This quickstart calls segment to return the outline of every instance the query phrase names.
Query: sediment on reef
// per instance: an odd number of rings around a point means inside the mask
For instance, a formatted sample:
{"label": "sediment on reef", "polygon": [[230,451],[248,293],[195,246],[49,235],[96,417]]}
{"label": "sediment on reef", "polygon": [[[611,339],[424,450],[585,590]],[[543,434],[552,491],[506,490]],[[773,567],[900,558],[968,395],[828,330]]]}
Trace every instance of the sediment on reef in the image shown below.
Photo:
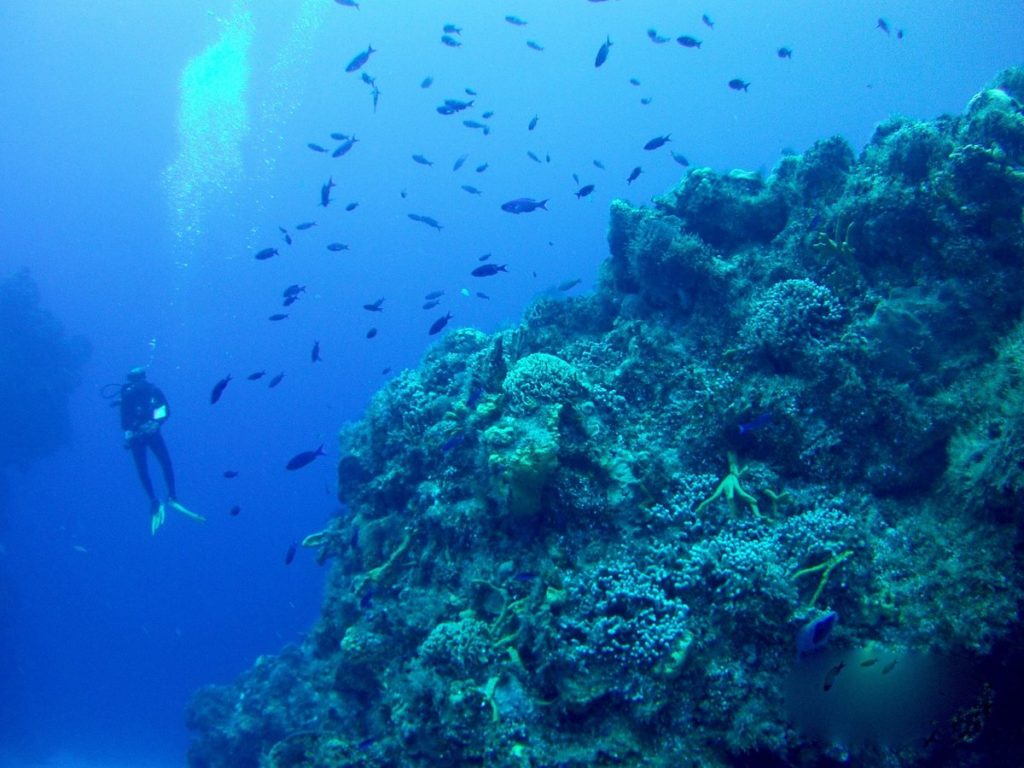
{"label": "sediment on reef", "polygon": [[[820,141],[801,155],[784,156],[769,177],[695,169],[650,208],[612,204],[608,258],[593,296],[534,304],[519,327],[493,334],[456,330],[377,394],[363,419],[342,429],[338,493],[349,513],[307,540],[330,565],[322,615],[307,641],[259,662],[231,685],[202,689],[190,704],[191,766],[514,766],[824,765],[842,758],[863,765],[969,764],[979,758],[985,722],[1019,695],[999,679],[963,682],[957,674],[981,669],[1014,638],[1022,593],[1020,550],[1024,441],[1024,71],[1011,69],[970,101],[962,115],[925,122],[894,118],[883,123],[858,158],[842,138]],[[817,716],[836,707],[828,733]]]}

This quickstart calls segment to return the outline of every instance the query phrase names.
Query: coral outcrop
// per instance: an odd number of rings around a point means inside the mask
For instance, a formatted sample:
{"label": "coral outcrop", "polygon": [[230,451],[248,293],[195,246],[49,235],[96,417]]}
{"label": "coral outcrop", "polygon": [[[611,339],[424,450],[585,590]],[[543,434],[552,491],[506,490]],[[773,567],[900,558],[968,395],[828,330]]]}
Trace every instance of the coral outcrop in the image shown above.
{"label": "coral outcrop", "polygon": [[[534,304],[519,327],[492,334],[456,330],[376,395],[364,419],[341,430],[338,494],[349,512],[309,540],[331,564],[321,620],[302,645],[261,661],[231,685],[202,690],[190,709],[191,767],[381,766],[978,765],[992,749],[1019,750],[997,724],[1021,703],[1012,683],[989,670],[1020,661],[1021,531],[1024,526],[1024,320],[1024,73],[1014,70],[973,99],[964,115],[922,123],[895,117],[881,126],[859,157],[839,138],[783,158],[769,177],[696,169],[649,210],[618,201],[612,207],[608,258],[593,296]],[[819,625],[832,633],[803,646],[797,654],[797,637]]]}

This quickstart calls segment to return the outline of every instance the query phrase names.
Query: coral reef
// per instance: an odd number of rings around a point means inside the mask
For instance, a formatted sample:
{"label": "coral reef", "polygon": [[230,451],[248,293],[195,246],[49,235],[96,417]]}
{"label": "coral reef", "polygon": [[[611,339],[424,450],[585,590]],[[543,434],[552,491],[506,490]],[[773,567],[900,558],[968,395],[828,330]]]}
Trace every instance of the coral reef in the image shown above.
{"label": "coral reef", "polygon": [[[984,672],[1020,635],[1024,410],[1024,73],[1014,70],[972,100],[964,115],[920,123],[896,117],[881,125],[858,159],[840,138],[784,158],[769,177],[695,169],[651,210],[614,202],[602,281],[595,295],[532,305],[521,325],[492,335],[456,330],[375,396],[364,419],[340,431],[339,495],[349,513],[306,540],[331,564],[321,620],[303,645],[261,660],[233,684],[200,691],[190,708],[191,767],[378,766],[978,765],[984,763],[1000,716],[1020,704],[1012,685]],[[881,727],[871,696],[912,702],[900,732]],[[813,712],[836,705],[833,736],[812,725]],[[927,692],[939,687],[950,695],[940,704]]]}

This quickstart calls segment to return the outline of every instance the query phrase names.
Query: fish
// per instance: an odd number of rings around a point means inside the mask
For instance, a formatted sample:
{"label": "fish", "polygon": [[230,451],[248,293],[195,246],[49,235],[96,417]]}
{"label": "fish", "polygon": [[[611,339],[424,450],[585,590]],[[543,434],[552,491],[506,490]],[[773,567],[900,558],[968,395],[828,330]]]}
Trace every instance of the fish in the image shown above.
{"label": "fish", "polygon": [[284,313],[276,313],[269,316],[268,319],[275,322],[280,321],[284,319],[287,319],[289,315]]}
{"label": "fish", "polygon": [[342,6],[347,7],[352,7],[358,9],[359,7],[358,3],[354,0],[335,0],[336,3]]}
{"label": "fish", "polygon": [[557,290],[561,292],[566,292],[570,290],[583,281],[579,277],[574,279],[567,280],[557,285]]}
{"label": "fish", "polygon": [[531,151],[527,151],[527,153],[528,157],[538,163],[542,163],[541,159],[533,152]]}
{"label": "fish", "polygon": [[454,163],[452,167],[452,171],[458,171],[463,165],[468,157],[468,155],[464,154],[458,157]]}
{"label": "fish", "polygon": [[646,143],[643,148],[644,150],[649,151],[656,150],[665,144],[670,141],[670,134],[653,138]]}
{"label": "fish", "polygon": [[422,310],[427,310],[432,309],[440,304],[440,300],[436,299],[432,299],[425,302],[422,306]]}
{"label": "fish", "polygon": [[315,143],[308,143],[307,146],[310,149],[316,152],[325,153],[328,151],[325,147]]}
{"label": "fish", "polygon": [[433,76],[427,76],[421,81],[420,86],[423,90],[424,89],[430,88],[433,83]]}
{"label": "fish", "polygon": [[642,168],[640,166],[636,166],[631,172],[627,180],[627,184],[630,184],[640,176],[642,172]]}
{"label": "fish", "polygon": [[349,245],[338,242],[332,242],[326,246],[327,250],[334,252],[339,252],[343,251],[350,250]]}
{"label": "fish", "polygon": [[702,22],[708,27],[714,29],[714,22],[708,14],[702,14]]}
{"label": "fish", "polygon": [[239,505],[233,505],[229,511],[229,515],[234,517],[240,514],[241,509]]}
{"label": "fish", "polygon": [[315,340],[311,352],[311,362],[315,363],[318,362],[323,362],[320,354],[320,344],[318,340]]}
{"label": "fish", "polygon": [[372,86],[375,82],[375,78],[364,71],[361,74],[361,79],[364,83]]}
{"label": "fish", "polygon": [[671,155],[674,161],[680,165],[686,167],[690,165],[689,161],[685,156],[678,152],[672,151]]}
{"label": "fish", "polygon": [[757,430],[768,425],[772,422],[773,416],[771,412],[763,412],[749,422],[738,424],[739,435],[743,435]]}
{"label": "fish", "polygon": [[595,58],[594,66],[597,68],[601,67],[606,62],[612,43],[610,37],[606,37],[606,41],[601,46]]}
{"label": "fish", "polygon": [[321,187],[320,198],[321,204],[323,207],[327,207],[331,201],[330,196],[331,189],[337,185],[333,183],[333,177],[329,177],[328,182]]}
{"label": "fish", "polygon": [[480,262],[486,261],[490,258],[492,254],[490,253],[485,253],[478,257],[478,261],[482,261]]}
{"label": "fish", "polygon": [[428,330],[428,335],[435,335],[441,331],[453,317],[453,316],[450,312],[445,315],[435,320]]}
{"label": "fish", "polygon": [[540,52],[544,52],[544,47],[535,41],[531,40],[527,40],[526,45],[533,50]]}
{"label": "fish", "polygon": [[304,231],[316,226],[316,222],[301,222],[295,226],[295,230]]}
{"label": "fish", "polygon": [[303,468],[308,465],[320,456],[325,455],[324,447],[322,443],[318,448],[301,452],[292,457],[285,466],[286,470],[292,471]]}
{"label": "fish", "polygon": [[372,327],[366,331],[365,337],[368,339],[371,339],[375,337],[378,332],[376,327]]}
{"label": "fish", "polygon": [[677,37],[677,43],[683,47],[694,48],[700,48],[702,41],[687,35]]}
{"label": "fish", "polygon": [[461,189],[462,189],[468,193],[476,195],[481,195],[483,194],[481,190],[471,185],[461,185]]}
{"label": "fish", "polygon": [[475,169],[475,173],[482,173],[488,169],[489,164],[485,162],[484,164],[478,165]]}
{"label": "fish", "polygon": [[588,184],[579,188],[575,194],[578,199],[588,196],[593,192],[595,188],[595,184]]}
{"label": "fish", "polygon": [[885,19],[880,17],[877,21],[876,28],[884,32],[885,34],[890,35],[891,32],[889,22]]}
{"label": "fish", "polygon": [[488,300],[491,298],[487,294],[481,291],[477,291],[476,294],[475,294],[477,298],[484,300]]}
{"label": "fish", "polygon": [[332,153],[332,158],[342,157],[349,152],[358,140],[355,136],[347,139]]}
{"label": "fish", "polygon": [[286,307],[290,306],[296,302],[300,297],[296,295],[286,297],[281,304]]}
{"label": "fish", "polygon": [[382,297],[374,302],[362,305],[364,309],[371,312],[383,312],[382,304],[385,298]]}
{"label": "fish", "polygon": [[255,254],[255,260],[266,260],[275,256],[280,252],[275,248],[264,248]]}
{"label": "fish", "polygon": [[451,109],[455,112],[461,112],[473,106],[474,100],[465,101],[456,99],[446,99],[443,106],[449,107]]}
{"label": "fish", "polygon": [[434,163],[424,156],[420,154],[415,154],[411,157],[415,162],[422,165],[430,166]]}
{"label": "fish", "polygon": [[439,231],[444,228],[434,219],[432,217],[423,215],[410,213],[408,217],[412,220],[423,223]]}
{"label": "fish", "polygon": [[647,35],[651,41],[658,44],[662,44],[667,42],[672,38],[659,35],[654,28],[649,28],[647,31]]}
{"label": "fish", "polygon": [[473,129],[480,129],[485,135],[489,135],[490,130],[490,126],[487,125],[474,120],[467,119],[463,121],[463,125],[468,128]]}
{"label": "fish", "polygon": [[443,27],[443,32],[447,34],[461,34],[462,29],[451,23],[446,23]]}
{"label": "fish", "polygon": [[483,386],[476,386],[471,392],[466,401],[466,405],[467,409],[474,409],[477,404],[486,392]]}
{"label": "fish", "polygon": [[283,371],[270,380],[268,384],[268,388],[273,388],[277,386],[283,379],[285,375]]}
{"label": "fish", "polygon": [[228,479],[232,479],[238,476],[239,472],[234,470],[227,470],[222,473],[224,478]]}
{"label": "fish", "polygon": [[293,240],[291,236],[287,229],[284,228],[279,226],[279,230],[282,234],[287,245],[292,245]]}
{"label": "fish", "polygon": [[381,371],[381,375],[388,375],[391,371],[391,367],[389,366],[385,366]]}
{"label": "fish", "polygon": [[350,212],[354,210],[359,206],[359,202],[351,202],[345,205],[345,212]]}
{"label": "fish", "polygon": [[867,668],[873,666],[879,661],[879,657],[871,657],[860,662],[860,666],[863,668]]}
{"label": "fish", "polygon": [[346,141],[349,137],[348,135],[340,132],[332,132],[330,135],[331,138],[337,141]]}
{"label": "fish", "polygon": [[347,65],[345,69],[346,72],[354,72],[358,70],[367,63],[370,56],[377,51],[370,45],[366,50],[355,55]]}
{"label": "fish", "polygon": [[510,15],[505,16],[505,21],[513,25],[518,26],[524,26],[528,22],[516,16]]}
{"label": "fish", "polygon": [[745,92],[748,90],[750,83],[746,82],[739,78],[734,78],[728,82],[729,88],[733,90],[739,91],[741,90]]}
{"label": "fish", "polygon": [[897,658],[893,660],[886,664],[881,670],[881,675],[887,675],[894,669],[898,662]]}
{"label": "fish", "polygon": [[492,111],[489,111],[482,113],[481,116],[484,119],[489,119],[494,116],[494,112]]}
{"label": "fish", "polygon": [[592,161],[594,166],[602,170],[605,170],[605,166],[603,162],[597,159],[596,159]]}
{"label": "fish", "polygon": [[499,272],[507,272],[507,265],[498,265],[490,263],[478,267],[472,270],[470,275],[477,277],[484,277],[496,275]]}
{"label": "fish", "polygon": [[841,661],[829,669],[823,681],[823,691],[828,692],[833,686],[837,677],[845,666],[845,662]]}
{"label": "fish", "polygon": [[228,384],[232,379],[232,377],[229,373],[229,375],[217,382],[212,389],[210,397],[210,403],[214,404],[218,402]]}
{"label": "fish", "polygon": [[266,372],[261,370],[257,372],[252,373],[247,376],[247,380],[251,381],[255,381],[260,379],[264,377]]}
{"label": "fish", "polygon": [[645,98],[641,98],[640,103],[643,105],[647,105],[651,103],[652,101],[652,97],[643,97]]}
{"label": "fish", "polygon": [[537,201],[530,198],[519,198],[502,203],[501,208],[504,211],[515,214],[527,213],[532,212],[538,209],[547,210],[546,205],[547,199],[541,201]]}
{"label": "fish", "polygon": [[455,448],[466,440],[466,435],[460,432],[447,439],[441,446],[441,452],[446,453]]}
{"label": "fish", "polygon": [[462,42],[456,38],[450,35],[443,35],[441,38],[441,42],[445,45],[449,47],[461,47]]}
{"label": "fish", "polygon": [[642,84],[641,83],[640,80],[634,77],[629,80],[630,84],[634,86],[638,86]]}
{"label": "fish", "polygon": [[780,47],[777,51],[777,56],[780,58],[791,59],[793,52],[791,48],[785,47]]}
{"label": "fish", "polygon": [[533,132],[538,122],[539,116],[535,115],[528,123],[528,130]]}
{"label": "fish", "polygon": [[297,543],[293,541],[290,544],[286,552],[284,561],[285,565],[290,565],[294,560],[296,555],[297,549]]}
{"label": "fish", "polygon": [[306,291],[305,286],[294,284],[289,286],[283,291],[282,296],[287,297],[297,295]]}
{"label": "fish", "polygon": [[445,291],[443,290],[434,290],[425,295],[423,299],[430,300],[437,299],[444,295]]}

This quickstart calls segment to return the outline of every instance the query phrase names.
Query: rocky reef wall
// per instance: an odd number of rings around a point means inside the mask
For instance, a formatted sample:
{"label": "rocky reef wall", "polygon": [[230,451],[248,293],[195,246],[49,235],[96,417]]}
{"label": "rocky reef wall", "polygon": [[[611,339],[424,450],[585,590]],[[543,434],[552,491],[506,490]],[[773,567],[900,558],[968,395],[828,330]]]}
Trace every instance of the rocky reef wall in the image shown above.
{"label": "rocky reef wall", "polygon": [[1024,520],[1024,71],[1010,70],[972,99],[962,115],[923,123],[895,117],[880,126],[859,159],[842,139],[828,139],[781,161],[769,177],[695,169],[650,209],[614,202],[600,287],[591,297],[535,303],[519,327],[491,335],[457,329],[377,394],[363,420],[342,429],[338,495],[349,512],[306,540],[330,566],[322,617],[303,644],[261,659],[232,685],[200,690],[190,708],[191,766],[487,766],[876,765],[977,764],[1018,694],[991,673],[994,660],[1020,659],[1021,531]]}

